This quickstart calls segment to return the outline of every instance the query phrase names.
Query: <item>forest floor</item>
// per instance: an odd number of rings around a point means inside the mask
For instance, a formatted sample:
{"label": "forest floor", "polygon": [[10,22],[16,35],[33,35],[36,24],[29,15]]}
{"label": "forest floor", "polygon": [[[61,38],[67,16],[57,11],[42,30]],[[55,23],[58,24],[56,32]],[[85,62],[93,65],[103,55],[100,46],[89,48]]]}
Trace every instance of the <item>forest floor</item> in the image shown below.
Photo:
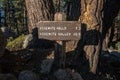
{"label": "forest floor", "polygon": [[[2,62],[0,62],[1,66],[1,69],[2,73],[11,73],[17,76],[15,77],[18,77],[19,73],[22,71],[27,70],[31,70],[35,72],[36,73],[40,73],[42,74],[40,75],[45,75],[41,73],[41,67],[40,66],[43,60],[47,59],[52,60],[54,59],[54,50],[52,49],[23,49],[25,50],[10,51],[6,50],[4,55],[3,56],[0,61]],[[100,57],[100,62],[98,74],[97,76],[98,76],[96,80],[120,80],[120,52],[116,51],[112,51],[110,54],[108,51],[102,51],[101,58]],[[77,55],[76,57],[74,50],[72,53],[72,51],[68,53],[66,53],[66,69],[68,68],[72,70],[74,70],[79,73],[80,73],[80,74],[83,78],[85,80],[90,80],[89,78],[90,76],[86,73],[82,73],[82,70],[79,68],[81,68],[81,64],[85,64],[84,63],[80,63],[80,59],[81,60]],[[49,79],[49,75],[47,72],[45,76],[41,76],[41,80],[45,80],[44,78],[48,77]],[[52,80],[51,78],[50,80]]]}

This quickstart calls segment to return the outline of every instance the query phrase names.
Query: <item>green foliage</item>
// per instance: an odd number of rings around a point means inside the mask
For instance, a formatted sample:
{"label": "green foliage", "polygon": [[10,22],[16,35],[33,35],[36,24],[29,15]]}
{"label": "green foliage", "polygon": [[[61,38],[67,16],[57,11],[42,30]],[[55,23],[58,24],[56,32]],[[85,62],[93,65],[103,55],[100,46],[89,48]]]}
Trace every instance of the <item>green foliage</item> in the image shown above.
{"label": "green foliage", "polygon": [[4,18],[5,21],[4,26],[10,27],[16,34],[17,35],[19,35],[28,31],[27,26],[27,13],[25,4],[25,0],[2,0],[2,6],[5,12],[5,20]]}
{"label": "green foliage", "polygon": [[9,37],[7,40],[7,42],[13,41],[13,37]]}
{"label": "green foliage", "polygon": [[11,38],[7,41],[9,41],[7,44],[6,48],[10,50],[15,50],[22,49],[23,42],[25,38],[25,35],[23,33],[22,35],[15,39],[14,40]]}
{"label": "green foliage", "polygon": [[120,42],[117,42],[115,45],[116,49],[119,50],[120,50]]}

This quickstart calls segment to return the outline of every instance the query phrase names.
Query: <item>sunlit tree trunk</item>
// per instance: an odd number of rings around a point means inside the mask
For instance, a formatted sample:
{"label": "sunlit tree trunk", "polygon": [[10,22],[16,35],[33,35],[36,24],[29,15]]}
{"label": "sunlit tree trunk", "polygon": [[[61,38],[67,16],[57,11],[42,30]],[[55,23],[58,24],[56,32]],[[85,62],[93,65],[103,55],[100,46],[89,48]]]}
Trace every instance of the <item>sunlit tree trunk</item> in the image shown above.
{"label": "sunlit tree trunk", "polygon": [[114,0],[81,0],[81,13],[80,20],[82,24],[83,33],[82,36],[82,40],[81,38],[78,48],[79,46],[80,52],[82,55],[84,52],[86,60],[88,60],[89,64],[89,71],[95,74],[96,74],[97,67],[99,59],[99,56],[102,49],[102,46],[105,42],[103,41],[107,41],[106,42],[106,47],[109,41],[109,38],[110,28],[112,25],[113,20],[118,12],[119,8],[119,3],[120,1]]}
{"label": "sunlit tree trunk", "polygon": [[[84,33],[82,39],[82,40],[84,44],[82,45],[83,47],[83,49],[86,55],[86,59],[90,60],[89,61],[89,64],[90,72],[94,73],[95,75],[96,71],[98,62],[100,50],[101,50],[101,37],[102,21],[102,12],[101,14],[103,7],[103,0],[81,0],[81,13],[80,20],[82,24],[82,26],[84,29]],[[82,43],[81,41],[80,43]]]}

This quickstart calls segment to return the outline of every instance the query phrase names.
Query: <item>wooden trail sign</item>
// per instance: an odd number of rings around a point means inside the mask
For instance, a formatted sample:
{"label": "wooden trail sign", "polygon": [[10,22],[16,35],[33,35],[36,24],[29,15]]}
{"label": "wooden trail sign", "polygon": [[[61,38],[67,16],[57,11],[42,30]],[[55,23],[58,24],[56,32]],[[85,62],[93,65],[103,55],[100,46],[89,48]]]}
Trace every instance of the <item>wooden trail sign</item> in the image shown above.
{"label": "wooden trail sign", "polygon": [[[54,68],[65,68],[66,60],[66,53],[65,55],[66,49],[66,40],[80,40],[81,36],[81,23],[77,21],[64,21],[66,20],[66,16],[65,13],[59,12],[54,15],[54,20],[56,21],[40,21],[37,25],[38,31],[38,35],[39,39],[55,40],[56,41],[55,46],[55,58],[52,69],[50,70],[53,71],[54,71]],[[54,67],[54,65],[58,64],[57,65],[59,66]]]}
{"label": "wooden trail sign", "polygon": [[81,26],[80,22],[76,21],[41,21],[37,24],[38,28],[38,35],[40,39],[57,40],[80,40],[81,34]]}

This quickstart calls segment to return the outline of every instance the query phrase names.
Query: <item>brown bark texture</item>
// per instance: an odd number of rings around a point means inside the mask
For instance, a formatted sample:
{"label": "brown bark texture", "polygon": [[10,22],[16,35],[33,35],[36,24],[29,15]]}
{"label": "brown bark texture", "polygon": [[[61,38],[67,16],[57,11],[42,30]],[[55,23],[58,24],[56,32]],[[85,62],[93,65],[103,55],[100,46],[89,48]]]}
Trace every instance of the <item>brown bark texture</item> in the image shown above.
{"label": "brown bark texture", "polygon": [[29,32],[32,32],[32,28],[33,30],[36,26],[36,22],[37,23],[40,21],[53,20],[54,18],[53,19],[54,13],[54,8],[52,0],[25,0],[28,14],[29,20],[28,29],[29,27]]}
{"label": "brown bark texture", "polygon": [[101,47],[100,44],[101,43],[100,39],[101,35],[100,36],[102,25],[102,16],[99,14],[103,14],[100,12],[102,12],[103,6],[103,0],[81,0],[81,13],[80,20],[82,24],[82,28],[84,28],[84,32],[82,33],[84,33],[82,38],[82,42],[79,43],[82,43],[83,41],[83,45],[82,46],[84,51],[86,55],[86,59],[88,59],[89,63],[90,72],[95,73],[96,73],[96,71],[98,60]]}
{"label": "brown bark texture", "polygon": [[[110,30],[110,28],[115,17],[118,12],[119,8],[119,5],[120,1],[114,0],[81,0],[81,15],[79,20],[81,21],[82,25],[82,29],[83,35],[82,33],[82,38],[79,42],[78,45],[79,43],[79,49],[81,49],[80,52],[82,55],[84,52],[86,60],[88,60],[89,66],[89,70],[94,74],[96,74],[97,67],[99,59],[100,51],[101,53],[103,43],[104,43],[108,44],[109,40],[108,41],[110,34],[109,36]],[[103,41],[105,40],[106,42]]]}

